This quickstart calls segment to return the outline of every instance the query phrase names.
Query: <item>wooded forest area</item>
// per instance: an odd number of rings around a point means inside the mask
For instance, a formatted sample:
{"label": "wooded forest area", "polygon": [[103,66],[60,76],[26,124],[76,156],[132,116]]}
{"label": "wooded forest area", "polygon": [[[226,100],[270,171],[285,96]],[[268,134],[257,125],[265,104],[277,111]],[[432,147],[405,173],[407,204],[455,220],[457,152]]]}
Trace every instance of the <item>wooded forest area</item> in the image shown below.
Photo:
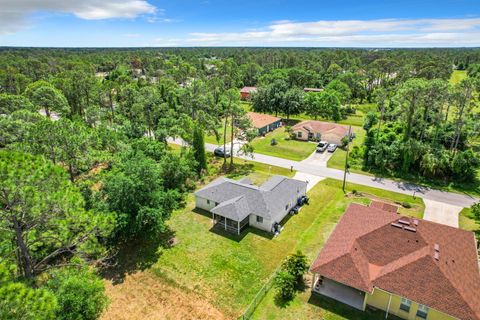
{"label": "wooded forest area", "polygon": [[[97,319],[109,304],[101,278],[103,272],[112,266],[123,245],[137,239],[159,238],[169,231],[165,224],[174,210],[182,207],[188,194],[209,170],[205,154],[204,136],[214,136],[218,144],[237,139],[246,141],[241,150],[246,155],[255,151],[250,143],[256,136],[245,113],[251,110],[280,116],[287,120],[296,115],[327,121],[338,122],[355,113],[359,105],[373,104],[374,108],[365,115],[363,127],[366,131],[365,141],[351,150],[351,161],[360,165],[365,171],[457,183],[473,190],[478,187],[480,160],[480,49],[384,49],[237,48],[80,49],[0,48],[0,283],[0,319],[9,319],[8,310],[16,310],[22,319]],[[243,86],[255,86],[259,90],[246,102],[241,102],[239,91]],[[169,143],[169,138],[180,138],[193,148],[174,148]],[[455,71],[466,72],[466,78],[456,83],[448,82]],[[224,157],[223,171],[234,170],[234,158]],[[319,92],[304,92],[303,88],[322,88]]]}

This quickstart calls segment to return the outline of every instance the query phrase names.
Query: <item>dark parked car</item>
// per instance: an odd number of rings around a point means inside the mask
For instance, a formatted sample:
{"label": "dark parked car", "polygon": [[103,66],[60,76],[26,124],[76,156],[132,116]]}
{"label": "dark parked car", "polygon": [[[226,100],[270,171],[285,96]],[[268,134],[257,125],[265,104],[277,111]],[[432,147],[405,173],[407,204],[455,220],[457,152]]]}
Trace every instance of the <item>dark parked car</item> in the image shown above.
{"label": "dark parked car", "polygon": [[337,144],[329,144],[327,150],[327,151],[331,153],[335,152],[335,151],[337,148]]}
{"label": "dark parked car", "polygon": [[328,142],[324,141],[320,141],[317,146],[316,149],[317,152],[323,152],[327,149],[328,145]]}
{"label": "dark parked car", "polygon": [[[219,147],[214,150],[214,154],[215,156],[224,157],[224,150],[223,146],[221,147]],[[230,157],[231,155],[230,148],[226,147],[225,149],[225,153],[227,157]]]}
{"label": "dark parked car", "polygon": [[299,212],[299,208],[300,207],[296,206],[295,207],[291,209],[290,214],[291,214],[293,215],[298,213]]}

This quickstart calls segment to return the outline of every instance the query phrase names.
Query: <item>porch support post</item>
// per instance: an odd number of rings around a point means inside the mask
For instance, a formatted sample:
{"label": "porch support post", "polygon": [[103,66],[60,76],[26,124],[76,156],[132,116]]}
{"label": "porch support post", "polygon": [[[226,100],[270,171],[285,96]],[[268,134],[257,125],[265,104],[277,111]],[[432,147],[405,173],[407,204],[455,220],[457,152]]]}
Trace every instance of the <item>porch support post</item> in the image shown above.
{"label": "porch support post", "polygon": [[387,319],[391,303],[392,295],[391,293],[389,299],[389,300],[386,312],[385,319]]}
{"label": "porch support post", "polygon": [[241,222],[237,221],[237,233],[239,236],[240,232],[240,223]]}
{"label": "porch support post", "polygon": [[228,218],[224,217],[224,222],[225,230],[227,230],[227,219]]}

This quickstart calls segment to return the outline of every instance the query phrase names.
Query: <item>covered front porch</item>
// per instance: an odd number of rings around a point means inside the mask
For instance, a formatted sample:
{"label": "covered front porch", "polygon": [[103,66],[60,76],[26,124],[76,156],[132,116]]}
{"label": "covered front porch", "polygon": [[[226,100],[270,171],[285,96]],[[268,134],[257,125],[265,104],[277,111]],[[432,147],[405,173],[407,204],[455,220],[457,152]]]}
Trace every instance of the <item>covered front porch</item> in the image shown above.
{"label": "covered front porch", "polygon": [[345,285],[335,281],[315,274],[314,278],[312,291],[331,298],[341,302],[355,308],[360,310],[364,310],[365,306],[365,292],[356,289]]}
{"label": "covered front porch", "polygon": [[212,213],[213,225],[218,228],[224,229],[226,231],[238,234],[239,235],[242,231],[244,229],[249,226],[249,216],[245,217],[243,220],[239,221],[234,220],[220,215],[218,214]]}

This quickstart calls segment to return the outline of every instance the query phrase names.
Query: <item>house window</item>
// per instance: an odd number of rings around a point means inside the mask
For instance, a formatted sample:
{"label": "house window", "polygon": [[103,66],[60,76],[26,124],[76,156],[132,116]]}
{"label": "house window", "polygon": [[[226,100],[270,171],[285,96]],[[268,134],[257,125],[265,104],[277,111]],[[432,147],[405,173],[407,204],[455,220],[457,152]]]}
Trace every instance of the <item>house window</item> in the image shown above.
{"label": "house window", "polygon": [[259,216],[256,216],[256,222],[259,223],[263,223],[263,217]]}
{"label": "house window", "polygon": [[418,309],[416,315],[416,316],[422,318],[422,319],[426,319],[428,314],[429,308],[427,306],[420,304],[419,303]]}
{"label": "house window", "polygon": [[320,139],[321,135],[320,133],[316,133],[316,138],[319,139]]}
{"label": "house window", "polygon": [[410,310],[411,304],[411,300],[409,300],[405,298],[401,298],[401,300],[400,309],[408,313]]}
{"label": "house window", "polygon": [[300,138],[302,137],[302,132],[298,131],[300,132],[297,132],[297,137]]}
{"label": "house window", "polygon": [[288,205],[289,207],[288,203],[285,207],[285,210],[288,210]]}
{"label": "house window", "polygon": [[210,204],[210,200],[207,199],[207,204]]}

